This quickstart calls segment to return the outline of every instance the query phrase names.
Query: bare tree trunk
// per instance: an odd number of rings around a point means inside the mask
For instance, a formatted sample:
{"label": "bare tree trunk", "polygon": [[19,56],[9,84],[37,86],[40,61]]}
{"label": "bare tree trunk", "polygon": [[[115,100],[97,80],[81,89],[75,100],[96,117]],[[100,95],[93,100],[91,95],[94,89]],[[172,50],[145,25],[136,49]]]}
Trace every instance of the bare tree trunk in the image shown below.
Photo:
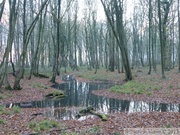
{"label": "bare tree trunk", "polygon": [[115,66],[115,59],[114,61],[115,57],[115,50],[114,52],[115,48],[115,40],[111,29],[109,32],[109,43],[110,41],[109,46],[109,70],[112,72],[114,72],[115,68],[114,70]]}
{"label": "bare tree trunk", "polygon": [[[34,44],[35,44],[34,39],[35,37],[34,36],[34,32],[33,30],[31,37],[30,44],[31,42],[31,58],[30,56],[31,66],[32,66],[34,54]],[[29,1],[31,10],[30,17],[31,20],[34,20],[34,8],[33,1],[31,0]]]}
{"label": "bare tree trunk", "polygon": [[19,71],[15,79],[13,88],[19,90],[21,89],[20,82],[20,81],[22,78],[24,74],[24,71],[25,61],[27,53],[27,48],[30,38],[31,35],[33,30],[34,30],[34,28],[39,18],[39,16],[43,10],[46,5],[48,1],[49,0],[45,0],[44,3],[42,3],[41,7],[35,18],[27,30],[25,34],[25,38],[24,41],[25,39],[23,46],[22,54],[21,55],[22,59],[21,63],[22,61],[21,67],[20,65]]}
{"label": "bare tree trunk", "polygon": [[151,52],[152,38],[152,4],[151,0],[149,0],[149,68],[148,75],[152,74],[151,73],[151,68],[152,70],[151,65],[152,65],[151,62]]}
{"label": "bare tree trunk", "polygon": [[[75,54],[74,60],[75,62],[73,66],[73,71],[74,69],[78,70],[77,61],[77,21],[78,13],[77,15],[78,11],[77,7],[78,8],[77,6],[79,5],[76,5],[75,10],[74,23],[74,56]],[[76,3],[77,4],[77,0]]]}
{"label": "bare tree trunk", "polygon": [[19,1],[17,5],[16,0],[11,1],[11,0],[9,2],[10,13],[9,22],[9,30],[8,34],[7,45],[4,56],[3,57],[3,61],[1,62],[0,69],[0,86],[1,88],[4,80],[5,84],[5,88],[8,89],[12,89],[8,80],[8,66],[9,56],[12,49],[12,46],[14,38],[15,28],[17,16],[17,12],[19,4]]}
{"label": "bare tree trunk", "polygon": [[60,47],[60,18],[61,4],[61,0],[58,0],[58,12],[57,27],[57,38],[56,36],[57,43],[55,44],[54,51],[54,61],[53,70],[53,74],[51,80],[51,82],[55,83],[56,81],[56,76],[58,73],[58,69],[59,65],[58,67],[59,61],[59,55],[60,49],[59,51]]}
{"label": "bare tree trunk", "polygon": [[165,75],[165,70],[164,72],[165,66],[165,65],[164,61],[165,63],[164,58],[164,47],[163,43],[162,30],[162,26],[161,15],[160,0],[158,0],[158,10],[159,24],[159,31],[160,39],[161,53],[161,66],[162,74],[162,78],[166,78]]}
{"label": "bare tree trunk", "polygon": [[7,0],[3,0],[0,4],[0,22],[2,17],[2,16],[5,4],[5,1]]}
{"label": "bare tree trunk", "polygon": [[179,38],[178,51],[178,60],[179,58],[178,66],[178,70],[180,73],[180,9],[179,8],[180,8],[179,4],[180,6],[180,1],[178,0],[178,25],[179,34]]}
{"label": "bare tree trunk", "polygon": [[[110,17],[110,13],[108,9],[108,5],[104,4],[106,3],[102,1],[104,0],[101,0],[101,2],[103,5],[108,21],[109,22],[112,29],[115,37],[117,41],[117,43],[120,48],[122,57],[122,61],[125,71],[126,78],[125,81],[128,81],[133,79],[131,70],[129,61],[127,48],[126,44],[127,45],[125,41],[125,34],[123,20],[123,2],[121,1],[114,0],[112,3],[114,4],[116,20],[116,29],[118,30],[115,30],[115,26],[114,26]],[[111,15],[113,15],[112,13]]]}

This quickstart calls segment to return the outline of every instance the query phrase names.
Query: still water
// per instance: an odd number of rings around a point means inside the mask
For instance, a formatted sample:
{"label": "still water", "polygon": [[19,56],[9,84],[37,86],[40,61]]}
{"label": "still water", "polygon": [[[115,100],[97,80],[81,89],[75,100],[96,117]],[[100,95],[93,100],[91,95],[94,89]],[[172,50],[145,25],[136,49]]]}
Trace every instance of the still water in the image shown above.
{"label": "still water", "polygon": [[54,117],[58,119],[63,119],[65,120],[70,119],[74,119],[76,114],[77,114],[81,107],[82,108],[92,106],[96,111],[104,113],[125,112],[129,113],[136,112],[147,112],[151,111],[170,112],[180,112],[180,105],[176,104],[164,104],[154,103],[139,101],[132,101],[113,99],[95,95],[91,93],[94,90],[103,90],[111,87],[112,85],[113,84],[105,83],[93,83],[79,82],[75,80],[74,80],[61,84],[56,84],[51,87],[53,87],[57,89],[62,90],[65,92],[66,97],[56,100],[45,99],[40,101],[33,101],[24,103],[20,103],[14,104],[21,107],[25,107],[23,105],[27,104],[27,107],[36,108],[49,108],[49,111],[45,112],[46,116],[50,117]]}

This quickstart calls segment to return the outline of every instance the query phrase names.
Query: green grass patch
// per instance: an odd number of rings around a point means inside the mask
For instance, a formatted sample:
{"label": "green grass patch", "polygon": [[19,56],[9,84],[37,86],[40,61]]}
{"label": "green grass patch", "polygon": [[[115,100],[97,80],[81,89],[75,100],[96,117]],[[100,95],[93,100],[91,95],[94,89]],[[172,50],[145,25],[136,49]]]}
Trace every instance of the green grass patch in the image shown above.
{"label": "green grass patch", "polygon": [[0,99],[3,99],[5,97],[2,95],[0,95]]}
{"label": "green grass patch", "polygon": [[0,120],[0,125],[7,123],[6,122],[5,120],[1,119]]}
{"label": "green grass patch", "polygon": [[34,82],[35,83],[31,83],[30,86],[33,86],[31,87],[35,88],[47,89],[49,88],[45,85],[40,83]]}
{"label": "green grass patch", "polygon": [[95,71],[94,69],[92,70],[83,70],[76,73],[76,76],[84,78],[91,80],[107,81],[110,81],[119,80],[120,74],[113,72],[107,71],[104,69],[98,69],[97,73],[95,75]]}
{"label": "green grass patch", "polygon": [[21,108],[17,106],[13,106],[12,109],[13,114],[16,113],[20,113],[21,112]]}
{"label": "green grass patch", "polygon": [[5,107],[1,105],[0,106],[0,112],[3,112]]}
{"label": "green grass patch", "polygon": [[0,106],[0,114],[10,115],[14,114],[19,113],[21,112],[21,108],[17,106],[13,106],[12,108],[5,108],[4,106]]}
{"label": "green grass patch", "polygon": [[157,91],[163,88],[161,87],[163,86],[154,86],[153,85],[152,90]]}
{"label": "green grass patch", "polygon": [[91,133],[95,134],[98,134],[103,132],[102,127],[98,126],[93,126],[92,128],[88,129],[88,131],[86,132],[93,134]]}
{"label": "green grass patch", "polygon": [[49,120],[43,120],[43,121],[36,123],[38,122],[33,122],[29,123],[29,128],[30,128],[36,131],[44,131],[48,130],[52,128],[60,127],[60,125],[57,121]]}
{"label": "green grass patch", "polygon": [[8,98],[9,97],[13,97],[13,94],[11,94],[6,92],[2,94],[0,94],[0,99]]}
{"label": "green grass patch", "polygon": [[149,86],[150,85],[139,83],[140,82],[130,81],[128,82],[123,85],[116,85],[111,87],[110,90],[113,92],[128,94],[143,94],[152,95],[152,94],[149,90],[153,89]]}

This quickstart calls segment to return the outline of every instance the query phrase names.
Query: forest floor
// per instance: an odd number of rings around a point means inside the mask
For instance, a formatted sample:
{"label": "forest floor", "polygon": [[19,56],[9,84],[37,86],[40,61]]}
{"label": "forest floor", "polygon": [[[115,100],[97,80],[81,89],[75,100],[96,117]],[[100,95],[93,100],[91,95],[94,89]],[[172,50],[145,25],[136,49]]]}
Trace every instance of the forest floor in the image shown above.
{"label": "forest floor", "polygon": [[[26,108],[22,109],[16,108],[4,108],[0,106],[0,135],[29,135],[33,133],[36,134],[67,134],[74,134],[72,135],[80,134],[84,135],[95,134],[116,135],[123,134],[125,128],[179,128],[180,126],[180,112],[144,112],[130,113],[122,112],[107,114],[108,120],[103,122],[99,117],[88,118],[84,120],[56,120],[40,115],[45,112],[46,112],[46,108]],[[150,95],[144,94],[126,94],[110,92],[110,90],[102,90],[94,91],[92,93],[111,98],[123,99],[127,100],[148,101],[160,103],[171,103],[180,104],[180,74],[176,68],[166,73],[166,79],[161,79],[161,73],[154,73],[153,71],[151,75],[147,75],[147,70],[141,69],[134,69],[133,71],[134,81],[149,85],[158,89],[150,90],[151,94]],[[0,105],[20,102],[30,101],[43,99],[45,95],[55,89],[51,87],[52,84],[49,78],[38,78],[34,77],[30,80],[25,76],[21,81],[21,85],[23,89],[18,91],[12,90],[11,91],[2,89],[0,91]],[[124,78],[124,73],[111,72],[100,69],[95,75],[93,71],[81,71],[68,72],[74,75],[78,81],[110,81],[116,84],[124,84],[123,80]],[[63,83],[59,76],[57,79],[57,83]],[[10,82],[13,83],[13,76],[10,76]],[[44,127],[48,125],[49,123],[50,127]],[[180,133],[180,128],[179,130],[179,135]]]}

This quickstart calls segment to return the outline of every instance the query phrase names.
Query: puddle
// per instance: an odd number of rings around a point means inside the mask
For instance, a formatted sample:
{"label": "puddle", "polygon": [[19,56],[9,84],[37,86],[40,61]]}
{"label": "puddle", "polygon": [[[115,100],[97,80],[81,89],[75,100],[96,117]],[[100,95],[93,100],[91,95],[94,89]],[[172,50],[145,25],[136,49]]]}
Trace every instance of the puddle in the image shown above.
{"label": "puddle", "polygon": [[54,100],[46,99],[39,101],[34,101],[23,103],[19,103],[13,104],[19,106],[23,108],[27,107],[34,108],[49,108],[45,115],[49,117],[53,117],[57,119],[69,120],[70,119],[75,119],[75,117],[81,108],[89,107],[90,106],[94,107],[95,111],[101,112],[107,114],[107,113],[124,112],[130,113],[137,112],[148,112],[152,111],[167,112],[180,112],[180,105],[176,104],[164,104],[154,103],[139,101],[132,101],[113,99],[95,95],[91,93],[94,90],[101,90],[109,88],[113,85],[112,84],[104,83],[94,83],[78,82],[74,80],[72,81],[67,81],[66,83],[60,84],[56,84],[51,87],[62,90],[65,92],[66,97],[58,100]]}

